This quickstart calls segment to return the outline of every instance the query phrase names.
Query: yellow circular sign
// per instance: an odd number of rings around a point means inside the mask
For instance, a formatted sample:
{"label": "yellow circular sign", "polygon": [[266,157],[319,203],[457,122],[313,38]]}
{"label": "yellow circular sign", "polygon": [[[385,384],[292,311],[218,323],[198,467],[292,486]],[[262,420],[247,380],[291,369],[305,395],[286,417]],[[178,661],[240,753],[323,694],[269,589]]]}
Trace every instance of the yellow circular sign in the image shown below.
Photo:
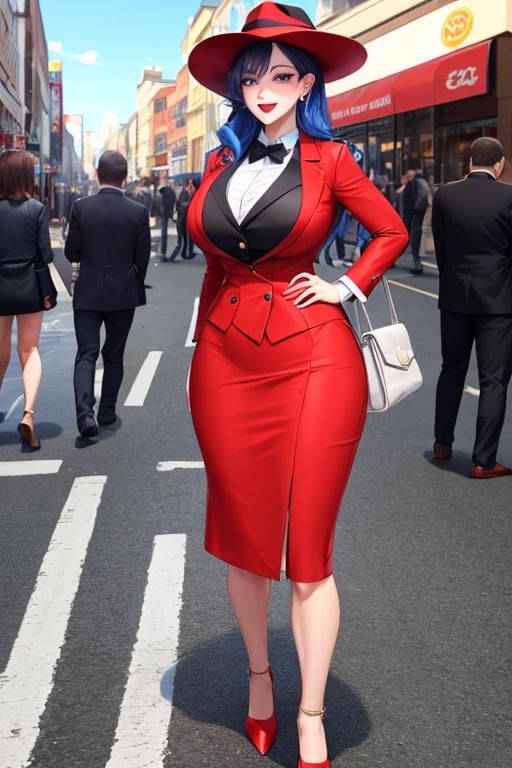
{"label": "yellow circular sign", "polygon": [[472,29],[474,19],[472,11],[466,7],[459,7],[450,13],[445,20],[442,26],[441,33],[441,38],[444,45],[448,47],[454,47],[461,44],[469,35]]}

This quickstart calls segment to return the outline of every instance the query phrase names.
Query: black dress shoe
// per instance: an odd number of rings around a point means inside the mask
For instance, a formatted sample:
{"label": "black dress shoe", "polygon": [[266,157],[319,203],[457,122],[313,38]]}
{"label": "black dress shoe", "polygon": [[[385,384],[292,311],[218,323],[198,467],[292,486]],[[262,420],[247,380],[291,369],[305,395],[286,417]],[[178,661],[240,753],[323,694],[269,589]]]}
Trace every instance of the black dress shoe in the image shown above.
{"label": "black dress shoe", "polygon": [[414,275],[419,275],[423,274],[423,268],[414,268],[410,270],[410,273]]}
{"label": "black dress shoe", "polygon": [[108,415],[102,416],[98,415],[98,424],[105,426],[113,424],[117,419],[117,415],[115,413],[112,415]]}
{"label": "black dress shoe", "polygon": [[86,418],[78,429],[82,437],[88,439],[94,437],[98,435],[98,426],[93,418]]}

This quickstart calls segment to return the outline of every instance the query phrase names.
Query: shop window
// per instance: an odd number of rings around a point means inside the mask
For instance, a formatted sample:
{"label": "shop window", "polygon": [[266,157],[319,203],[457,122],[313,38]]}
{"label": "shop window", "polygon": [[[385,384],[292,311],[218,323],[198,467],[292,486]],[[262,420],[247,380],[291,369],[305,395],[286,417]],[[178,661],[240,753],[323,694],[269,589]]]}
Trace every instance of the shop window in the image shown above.
{"label": "shop window", "polygon": [[398,172],[402,175],[408,169],[421,170],[426,180],[432,185],[434,181],[434,132],[433,128],[434,118],[433,108],[429,107],[424,109],[403,113],[397,116],[397,135],[402,137],[403,146],[399,162]]}
{"label": "shop window", "polygon": [[437,185],[463,178],[469,169],[469,157],[471,143],[477,138],[484,136],[497,137],[497,131],[496,118],[487,119],[442,126],[436,129],[435,144],[435,181]]}

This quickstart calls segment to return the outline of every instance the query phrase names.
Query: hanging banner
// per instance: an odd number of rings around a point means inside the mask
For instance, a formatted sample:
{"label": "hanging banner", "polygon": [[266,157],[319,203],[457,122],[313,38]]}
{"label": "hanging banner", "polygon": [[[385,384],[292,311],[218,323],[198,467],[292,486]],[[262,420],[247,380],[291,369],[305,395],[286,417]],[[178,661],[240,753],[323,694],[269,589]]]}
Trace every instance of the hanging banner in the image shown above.
{"label": "hanging banner", "polygon": [[63,127],[62,104],[62,88],[61,83],[50,82],[50,124],[51,128],[50,133],[50,163],[53,170],[60,172],[62,161],[62,137]]}

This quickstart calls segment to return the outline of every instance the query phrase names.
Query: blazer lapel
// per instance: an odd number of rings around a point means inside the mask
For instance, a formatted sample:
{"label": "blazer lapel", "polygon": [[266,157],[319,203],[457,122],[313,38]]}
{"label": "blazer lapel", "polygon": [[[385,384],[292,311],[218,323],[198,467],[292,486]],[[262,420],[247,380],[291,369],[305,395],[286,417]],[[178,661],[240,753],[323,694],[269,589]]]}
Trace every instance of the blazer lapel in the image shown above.
{"label": "blazer lapel", "polygon": [[[242,223],[242,227],[255,224],[255,220],[274,202],[294,190],[299,191],[302,185],[302,197],[297,218],[293,226],[275,245],[256,261],[264,260],[284,251],[303,234],[304,230],[313,218],[320,202],[325,180],[325,173],[321,166],[321,153],[314,139],[301,132],[299,140],[294,149],[294,156],[290,162],[296,161],[295,167],[290,174],[285,171],[255,205],[248,214]],[[223,215],[233,230],[239,231],[239,227],[227,202],[226,195],[227,184],[240,163],[232,162],[232,156],[224,150],[220,150],[212,167],[207,173],[204,186],[213,199],[206,203],[202,213],[203,219]],[[211,250],[220,254],[224,252],[223,244],[209,242]],[[231,167],[225,168],[229,162]]]}
{"label": "blazer lapel", "polygon": [[[302,236],[306,227],[312,220],[319,205],[325,181],[325,174],[320,163],[321,155],[314,139],[301,132],[299,142],[296,146],[294,152],[298,152],[300,161],[299,187],[302,184],[302,199],[299,214],[294,225],[288,233],[280,242],[257,261],[273,258],[282,251],[286,251],[296,240]],[[286,190],[281,188],[278,194],[284,194]],[[276,194],[272,192],[272,199],[276,200]],[[270,199],[265,204],[270,205]],[[262,201],[267,199],[264,195]],[[296,183],[295,177],[292,184]]]}

